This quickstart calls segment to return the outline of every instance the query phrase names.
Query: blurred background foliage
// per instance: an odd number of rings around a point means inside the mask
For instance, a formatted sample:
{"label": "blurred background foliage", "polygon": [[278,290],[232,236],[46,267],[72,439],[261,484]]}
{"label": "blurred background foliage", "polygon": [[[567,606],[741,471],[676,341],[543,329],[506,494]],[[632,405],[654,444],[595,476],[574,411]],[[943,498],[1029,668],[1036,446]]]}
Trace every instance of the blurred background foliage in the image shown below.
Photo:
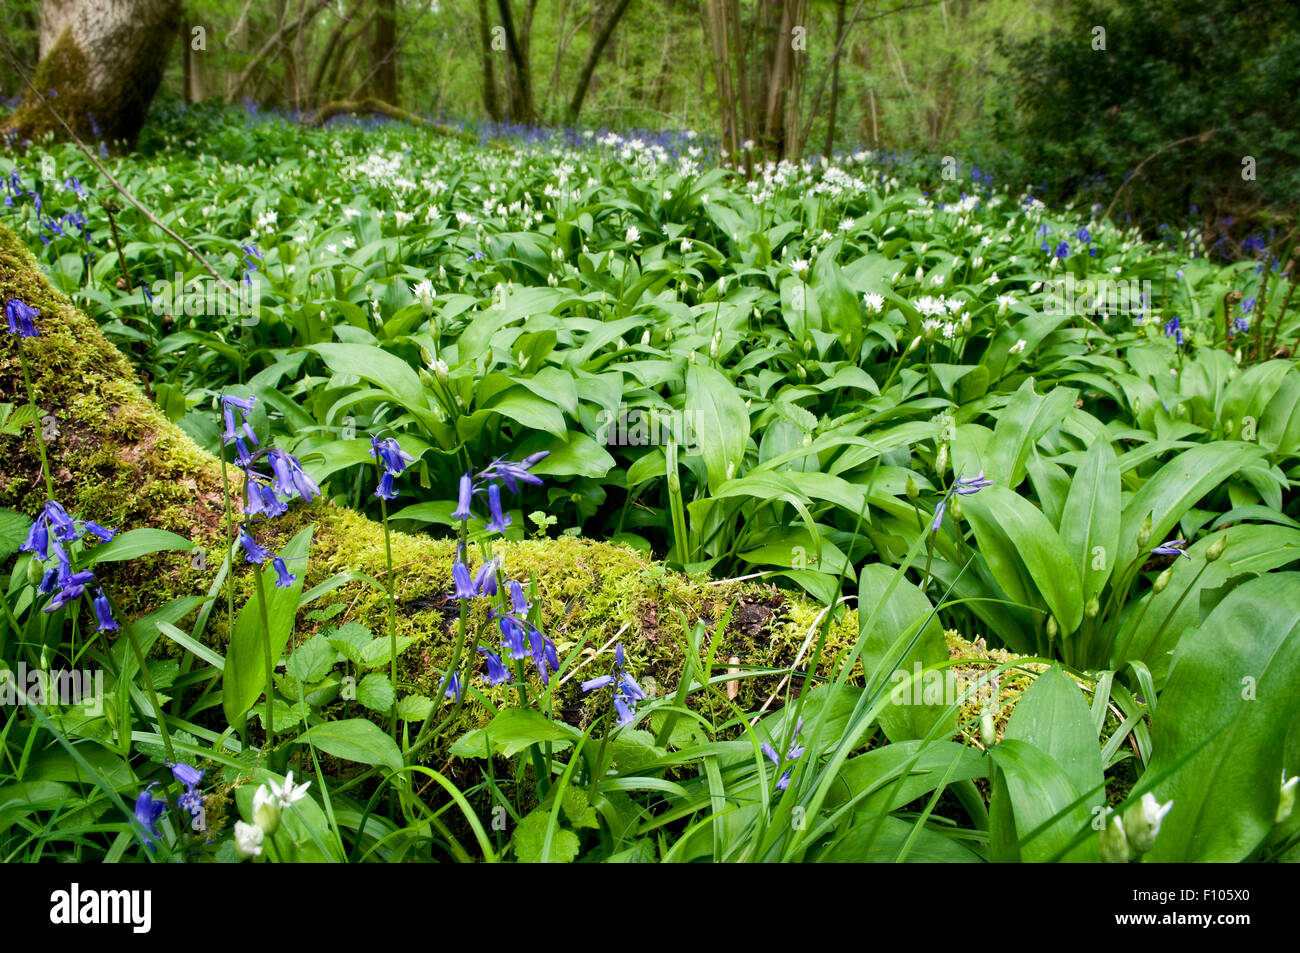
{"label": "blurred background foliage", "polygon": [[[305,115],[329,102],[374,97],[420,115],[455,123],[496,123],[495,132],[570,125],[591,129],[693,129],[727,144],[758,138],[757,153],[779,158],[869,149],[931,160],[937,181],[950,154],[966,176],[973,165],[1013,188],[1031,186],[1046,200],[1097,204],[1154,235],[1162,227],[1201,226],[1207,246],[1231,255],[1251,236],[1286,224],[1300,194],[1300,139],[1293,88],[1300,73],[1300,4],[1283,0],[752,0],[588,0],[190,0],[184,7],[158,103],[224,102]],[[756,100],[773,84],[789,95],[786,134],[765,138],[727,113],[731,96],[719,96],[723,57],[736,57]],[[30,71],[38,63],[40,0],[10,0],[0,12],[0,27]],[[793,68],[773,79],[769,53],[791,21],[803,30]],[[0,70],[0,93],[11,100],[22,92],[18,74]],[[711,32],[719,23],[733,43],[721,57]]]}

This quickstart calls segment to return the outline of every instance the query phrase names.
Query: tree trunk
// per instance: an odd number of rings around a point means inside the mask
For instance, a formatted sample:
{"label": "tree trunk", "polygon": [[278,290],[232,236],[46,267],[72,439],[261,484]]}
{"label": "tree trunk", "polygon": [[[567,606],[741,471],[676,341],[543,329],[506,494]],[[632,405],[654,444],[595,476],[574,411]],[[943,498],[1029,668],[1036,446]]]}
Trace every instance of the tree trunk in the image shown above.
{"label": "tree trunk", "polygon": [[497,98],[496,81],[494,71],[491,32],[488,10],[488,0],[478,0],[480,41],[482,53],[483,73],[483,92],[484,108],[488,118],[494,121],[499,120],[501,116]]}
{"label": "tree trunk", "polygon": [[508,62],[506,77],[510,119],[516,122],[531,123],[534,115],[528,47],[528,32],[531,27],[532,14],[535,5],[534,0],[529,0],[523,21],[523,32],[516,30],[509,0],[497,0],[498,11],[502,19]]}
{"label": "tree trunk", "polygon": [[41,10],[41,58],[30,84],[23,91],[23,104],[3,128],[29,140],[52,131],[56,138],[69,138],[64,123],[81,139],[135,142],[161,80],[172,41],[179,25],[180,11],[178,0],[46,0]]}
{"label": "tree trunk", "polygon": [[823,153],[826,159],[830,159],[834,144],[839,97],[839,65],[845,27],[846,0],[837,0],[836,23],[836,46],[832,57],[831,74],[831,98],[829,112],[827,133]]}
{"label": "tree trunk", "polygon": [[398,104],[396,1],[392,0],[382,0],[378,5],[372,49],[373,74],[370,85],[373,97],[394,105]]}

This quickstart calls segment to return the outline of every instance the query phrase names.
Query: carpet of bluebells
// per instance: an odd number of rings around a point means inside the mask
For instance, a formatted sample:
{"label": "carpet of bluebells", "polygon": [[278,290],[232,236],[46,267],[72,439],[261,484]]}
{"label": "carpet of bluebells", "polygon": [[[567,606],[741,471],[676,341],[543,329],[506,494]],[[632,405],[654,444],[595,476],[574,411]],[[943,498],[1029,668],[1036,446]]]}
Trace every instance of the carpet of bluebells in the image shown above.
{"label": "carpet of bluebells", "polygon": [[[1087,208],[1052,208],[952,162],[861,152],[791,164],[724,155],[697,135],[484,128],[478,144],[392,123],[338,121],[314,131],[275,114],[209,110],[158,115],[133,156],[90,157],[54,143],[1,157],[2,221],[33,251],[46,275],[127,355],[163,414],[219,459],[228,494],[220,583],[147,637],[95,575],[97,565],[190,548],[188,540],[149,526],[105,527],[50,496],[40,512],[0,511],[0,657],[6,667],[0,835],[7,859],[250,861],[588,860],[1278,861],[1300,859],[1300,815],[1294,814],[1300,731],[1300,388],[1291,250],[1262,237],[1228,262],[1191,225],[1170,224],[1149,240]],[[532,571],[494,557],[493,542],[567,535],[628,546],[687,574],[757,578],[822,607],[794,666],[773,674],[714,657],[707,618],[695,625],[680,673],[653,686],[638,677],[637,635],[557,650]],[[404,683],[390,547],[383,619],[295,635],[295,616],[323,590],[303,591],[310,530],[276,549],[266,544],[268,524],[320,498],[370,515],[388,545],[394,530],[453,538],[454,647],[436,692]],[[0,341],[30,396],[31,346],[47,317],[34,302],[9,299]],[[107,671],[98,713],[80,715],[31,674]],[[31,398],[0,406],[0,426],[47,454]],[[556,691],[572,675],[601,713],[587,725],[567,722]],[[776,700],[753,712],[736,704],[736,680],[783,675]],[[853,610],[858,639],[832,651],[828,632]],[[987,648],[978,663],[951,657],[948,633]],[[203,641],[213,613],[230,619],[228,646]],[[114,190],[105,169],[154,213],[169,235]],[[485,727],[448,734],[476,706]],[[233,578],[252,577],[252,597],[235,600]],[[356,703],[337,702],[346,677]]]}

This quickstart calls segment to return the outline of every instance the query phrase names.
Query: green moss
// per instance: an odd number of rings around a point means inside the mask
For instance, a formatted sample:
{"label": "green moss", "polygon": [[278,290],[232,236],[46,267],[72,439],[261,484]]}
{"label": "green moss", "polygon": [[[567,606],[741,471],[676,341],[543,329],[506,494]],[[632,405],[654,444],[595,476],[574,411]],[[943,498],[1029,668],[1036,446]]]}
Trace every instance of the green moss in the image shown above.
{"label": "green moss", "polygon": [[[32,84],[43,93],[41,98],[26,94],[23,102],[0,131],[14,131],[20,140],[39,140],[48,135],[65,139],[66,131],[62,123],[52,115],[46,102],[57,111],[59,116],[81,136],[90,140],[92,133],[87,115],[89,111],[85,90],[79,79],[88,74],[88,62],[68,27],[60,36],[53,47],[39,62],[34,72]],[[49,90],[57,93],[52,98]]]}

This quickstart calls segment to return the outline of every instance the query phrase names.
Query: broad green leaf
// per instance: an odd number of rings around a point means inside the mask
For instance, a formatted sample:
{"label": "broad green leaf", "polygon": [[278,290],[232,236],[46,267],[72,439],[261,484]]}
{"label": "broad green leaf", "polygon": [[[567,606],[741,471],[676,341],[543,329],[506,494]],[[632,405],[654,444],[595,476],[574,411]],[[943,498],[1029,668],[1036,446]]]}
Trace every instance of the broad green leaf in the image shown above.
{"label": "broad green leaf", "polygon": [[715,490],[728,480],[741,475],[744,456],[750,432],[749,414],[734,385],[717,370],[696,364],[688,368],[686,379],[686,409],[697,436],[707,472],[710,490]]}
{"label": "broad green leaf", "polygon": [[1153,756],[1147,770],[1155,776],[1192,752],[1196,752],[1153,790],[1160,803],[1175,802],[1147,859],[1156,862],[1238,862],[1248,859],[1272,827],[1278,804],[1284,745],[1300,713],[1300,572],[1272,573],[1243,584],[1226,597],[1200,627],[1179,641],[1168,682],[1152,719]]}
{"label": "broad green leaf", "polygon": [[1060,537],[1071,554],[1078,570],[1084,602],[1099,595],[1113,571],[1119,548],[1121,482],[1117,459],[1109,443],[1098,441],[1091,446],[1074,474],[1061,516]]}
{"label": "broad green leaf", "polygon": [[1068,550],[1051,524],[1032,503],[1004,487],[995,485],[961,499],[965,513],[994,578],[1013,599],[1030,605],[1044,604],[1056,618],[1063,637],[1075,631],[1082,620],[1083,610],[1082,592],[1078,572]]}
{"label": "broad green leaf", "polygon": [[194,543],[186,538],[165,530],[143,528],[117,533],[112,540],[97,547],[88,554],[87,565],[93,565],[103,562],[124,561],[160,551],[191,551],[194,547]]}
{"label": "broad green leaf", "polygon": [[384,767],[399,772],[403,766],[401,753],[394,739],[372,722],[361,717],[337,721],[329,721],[306,732],[296,739],[298,743],[308,743],[329,754],[345,760]]}

